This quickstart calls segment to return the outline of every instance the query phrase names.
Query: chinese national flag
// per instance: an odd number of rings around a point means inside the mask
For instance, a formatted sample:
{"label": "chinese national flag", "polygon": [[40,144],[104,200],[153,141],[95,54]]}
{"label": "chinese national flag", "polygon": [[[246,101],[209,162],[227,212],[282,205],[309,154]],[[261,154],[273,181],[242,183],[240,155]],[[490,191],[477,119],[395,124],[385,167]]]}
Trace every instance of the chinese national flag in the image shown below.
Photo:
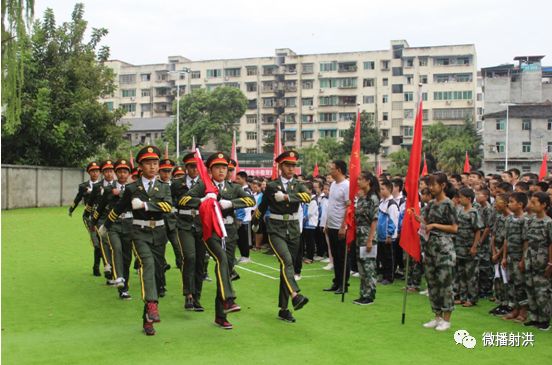
{"label": "chinese national flag", "polygon": [[465,173],[470,173],[471,170],[470,165],[468,152],[466,150],[464,166],[463,171]]}
{"label": "chinese national flag", "polygon": [[360,115],[358,111],[351,154],[349,166],[349,205],[346,212],[346,224],[347,228],[346,237],[346,243],[349,247],[356,237],[355,209],[354,205],[355,197],[358,191],[358,178],[360,174],[361,165],[360,156],[360,128],[361,126]]}
{"label": "chinese national flag", "polygon": [[543,156],[543,158],[540,169],[539,174],[539,181],[543,181],[544,179],[547,175],[547,163],[548,155],[546,152]]}
{"label": "chinese national flag", "polygon": [[426,176],[428,175],[428,171],[427,162],[424,154],[424,162],[422,170],[421,176]]}
{"label": "chinese national flag", "polygon": [[274,180],[278,179],[279,175],[278,165],[275,160],[283,151],[282,143],[281,142],[280,119],[278,118],[276,122],[276,127],[274,145],[274,150],[273,161],[272,174],[271,179]]}
{"label": "chinese national flag", "polygon": [[318,177],[319,175],[319,170],[317,162],[314,167],[313,173],[313,177]]}
{"label": "chinese national flag", "polygon": [[420,223],[416,221],[415,216],[420,214],[419,199],[419,170],[422,154],[422,118],[423,114],[422,101],[420,100],[415,122],[413,141],[410,156],[409,164],[405,181],[405,189],[407,193],[406,208],[400,239],[400,245],[412,258],[419,262],[421,257],[420,240],[418,232],[420,227]]}

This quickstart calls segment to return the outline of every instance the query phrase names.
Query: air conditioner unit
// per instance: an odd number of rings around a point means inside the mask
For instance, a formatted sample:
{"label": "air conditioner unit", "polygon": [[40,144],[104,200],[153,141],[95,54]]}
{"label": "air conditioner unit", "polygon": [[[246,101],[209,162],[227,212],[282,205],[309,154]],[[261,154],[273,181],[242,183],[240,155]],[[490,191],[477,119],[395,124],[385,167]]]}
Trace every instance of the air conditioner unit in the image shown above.
{"label": "air conditioner unit", "polygon": [[313,110],[313,106],[309,106],[309,110]]}
{"label": "air conditioner unit", "polygon": [[451,105],[451,101],[448,101],[447,99],[446,104],[447,105]]}
{"label": "air conditioner unit", "polygon": [[135,97],[131,97],[130,99],[131,101],[135,101]]}
{"label": "air conditioner unit", "polygon": [[224,76],[224,81],[229,81],[229,77],[227,75],[225,78]]}
{"label": "air conditioner unit", "polygon": [[468,102],[468,105],[473,105],[473,100],[468,100],[467,104]]}

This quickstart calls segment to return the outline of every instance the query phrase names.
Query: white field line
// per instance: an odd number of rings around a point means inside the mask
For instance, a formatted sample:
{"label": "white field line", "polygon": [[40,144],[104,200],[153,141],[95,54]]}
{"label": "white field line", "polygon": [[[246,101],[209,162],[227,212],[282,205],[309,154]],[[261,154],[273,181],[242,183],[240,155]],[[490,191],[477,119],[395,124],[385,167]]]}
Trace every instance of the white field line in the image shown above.
{"label": "white field line", "polygon": [[267,275],[263,273],[258,272],[244,267],[242,266],[236,265],[233,267],[240,269],[265,277],[274,280],[278,280],[278,278]]}

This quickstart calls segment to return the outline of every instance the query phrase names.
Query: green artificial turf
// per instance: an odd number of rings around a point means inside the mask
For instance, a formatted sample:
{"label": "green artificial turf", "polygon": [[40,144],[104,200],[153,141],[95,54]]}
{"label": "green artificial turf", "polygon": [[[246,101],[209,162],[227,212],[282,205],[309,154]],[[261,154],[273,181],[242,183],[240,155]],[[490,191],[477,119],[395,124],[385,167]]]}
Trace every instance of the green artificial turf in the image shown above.
{"label": "green artificial turf", "polygon": [[[505,321],[487,314],[493,303],[483,300],[474,308],[458,308],[453,314],[451,331],[443,333],[423,328],[420,324],[432,318],[427,297],[415,293],[408,296],[406,324],[401,326],[402,294],[400,282],[384,287],[378,286],[376,303],[370,306],[360,307],[351,303],[358,295],[358,278],[351,278],[351,289],[344,304],[340,302],[340,296],[321,291],[331,283],[331,274],[321,269],[323,264],[304,265],[303,279],[299,283],[303,293],[310,298],[309,305],[295,313],[298,323],[290,324],[277,320],[278,264],[275,257],[252,252],[253,262],[237,269],[242,279],[233,284],[243,311],[228,316],[235,328],[228,332],[213,326],[215,282],[205,282],[202,302],[206,309],[204,313],[184,312],[179,273],[173,269],[167,272],[168,292],[159,305],[162,322],[156,325],[157,335],[147,338],[141,331],[142,302],[136,274],[131,273],[131,301],[118,300],[116,289],[105,286],[105,279],[91,276],[92,249],[80,217],[80,208],[71,219],[63,208],[45,208],[2,211],[2,363],[7,364],[240,364],[382,364],[523,363],[540,364],[551,363],[552,332],[544,332]],[[534,347],[482,347],[482,332],[527,332],[534,333]],[[478,342],[472,351],[454,343],[453,332],[465,328]],[[174,266],[174,257],[169,244],[167,259]],[[213,264],[208,267],[212,277]]]}

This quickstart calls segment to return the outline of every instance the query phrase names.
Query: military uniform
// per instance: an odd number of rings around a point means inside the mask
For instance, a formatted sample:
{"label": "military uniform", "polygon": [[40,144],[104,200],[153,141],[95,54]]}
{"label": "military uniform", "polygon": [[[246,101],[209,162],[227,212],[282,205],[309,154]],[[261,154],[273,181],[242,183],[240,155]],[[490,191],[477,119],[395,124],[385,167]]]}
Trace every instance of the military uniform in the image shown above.
{"label": "military uniform", "polygon": [[[428,285],[429,299],[433,312],[439,315],[443,312],[449,312],[454,310],[453,289],[453,267],[455,266],[456,256],[452,237],[453,235],[436,229],[432,229],[429,234],[429,238],[425,249],[424,266],[426,278]],[[423,211],[423,217],[426,224],[436,223],[446,225],[452,225],[457,224],[457,211],[453,203],[450,199],[446,198],[439,203],[434,200],[430,201]]]}
{"label": "military uniform", "polygon": [[[79,184],[77,194],[72,204],[68,210],[69,216],[72,216],[72,214],[82,199],[84,201],[85,207],[82,218],[88,234],[89,234],[94,251],[93,275],[100,276],[99,268],[100,260],[102,259],[102,255],[100,245],[100,241],[98,235],[94,226],[90,220],[92,210],[92,206],[90,202],[91,193],[96,185],[99,184],[100,180],[94,181],[89,180]],[[86,171],[89,172],[93,170],[99,170],[100,166],[97,162],[93,161],[87,165]]]}
{"label": "military uniform", "polygon": [[[506,222],[510,214],[506,216],[499,212],[496,212],[492,228],[492,233],[494,240],[494,245],[497,252],[502,250],[505,238],[506,228]],[[498,271],[499,276],[494,278],[494,294],[500,306],[509,306],[509,295],[507,278],[503,277],[503,270],[500,270],[499,266],[494,271]],[[500,257],[495,265],[500,266]]]}
{"label": "military uniform", "polygon": [[[136,181],[125,186],[124,194],[115,207],[111,210],[104,226],[109,229],[119,217],[123,213],[131,209],[133,213],[133,222],[131,238],[133,250],[140,264],[139,274],[141,285],[142,298],[145,302],[143,318],[144,329],[147,335],[154,335],[152,323],[160,321],[157,302],[158,298],[155,270],[165,263],[163,254],[167,239],[167,232],[165,226],[164,215],[172,211],[172,203],[169,185],[158,180],[154,177],[148,179],[143,176]],[[159,159],[160,153],[159,148],[152,146],[146,146],[137,154],[137,163],[150,159]]]}
{"label": "military uniform", "polygon": [[[217,278],[217,296],[215,300],[216,312],[217,319],[225,319],[226,314],[229,310],[228,306],[232,306],[235,295],[231,284],[230,275],[234,260],[234,252],[238,236],[234,211],[236,209],[255,206],[255,200],[245,192],[240,186],[227,181],[218,182],[213,180],[213,183],[218,190],[217,195],[217,200],[224,200],[232,202],[231,207],[226,209],[222,208],[221,211],[227,235],[224,241],[225,245],[224,248],[220,237],[214,231],[211,236],[205,243],[208,252],[214,259],[216,263],[215,270]],[[206,195],[204,182],[202,180],[179,199],[179,209],[183,210],[194,209],[198,209],[202,202],[201,198]],[[206,164],[209,168],[217,164],[228,165],[229,158],[224,154],[219,152],[209,157]]]}
{"label": "military uniform", "polygon": [[456,236],[455,246],[456,260],[456,289],[455,293],[458,298],[463,301],[468,301],[474,304],[478,301],[479,296],[478,283],[478,271],[479,259],[477,255],[475,257],[470,254],[470,250],[474,243],[476,232],[483,228],[483,223],[479,212],[476,208],[472,207],[467,211],[462,206],[458,211],[458,230]]}
{"label": "military uniform", "polygon": [[505,225],[505,234],[507,249],[508,288],[509,304],[511,308],[518,308],[527,305],[527,294],[525,290],[525,280],[524,273],[520,270],[518,265],[523,256],[523,243],[527,230],[527,216],[524,212],[523,216],[517,217],[514,215],[509,216]]}
{"label": "military uniform", "polygon": [[[492,283],[494,275],[494,271],[492,261],[492,257],[490,245],[490,230],[489,234],[483,239],[480,242],[477,254],[479,261],[479,276],[478,283],[480,296],[489,296],[492,292]],[[478,209],[483,224],[483,228],[481,235],[483,236],[485,228],[491,229],[495,215],[493,207],[489,203],[484,207],[480,205]]]}
{"label": "military uniform", "polygon": [[[358,267],[360,276],[360,299],[363,300],[375,301],[377,275],[376,258],[360,258],[360,247],[365,247],[367,243],[370,233],[371,223],[378,220],[379,200],[377,195],[369,192],[370,196],[358,198],[355,204],[355,211],[357,250]],[[377,238],[374,231],[373,240],[373,246],[372,250],[377,250]]]}
{"label": "military uniform", "polygon": [[525,256],[525,286],[528,299],[529,313],[529,320],[537,322],[549,322],[551,318],[551,314],[552,298],[551,293],[552,287],[550,279],[543,276],[549,261],[549,248],[552,243],[552,219],[546,215],[544,218],[533,217],[527,221],[526,238],[528,246]]}
{"label": "military uniform", "polygon": [[[292,293],[298,293],[300,290],[294,277],[294,266],[293,259],[297,254],[300,244],[300,231],[299,220],[303,218],[298,212],[301,203],[309,203],[311,199],[311,194],[304,185],[293,178],[287,181],[284,177],[268,182],[261,201],[252,218],[252,226],[258,226],[267,210],[271,210],[266,226],[269,244],[280,262],[279,308],[287,313],[289,298]],[[276,158],[277,164],[288,163],[297,164],[298,154],[294,151],[286,151]],[[293,300],[294,309],[298,310],[308,302],[308,298],[298,294]],[[281,198],[285,193],[288,197],[287,201]]]}

